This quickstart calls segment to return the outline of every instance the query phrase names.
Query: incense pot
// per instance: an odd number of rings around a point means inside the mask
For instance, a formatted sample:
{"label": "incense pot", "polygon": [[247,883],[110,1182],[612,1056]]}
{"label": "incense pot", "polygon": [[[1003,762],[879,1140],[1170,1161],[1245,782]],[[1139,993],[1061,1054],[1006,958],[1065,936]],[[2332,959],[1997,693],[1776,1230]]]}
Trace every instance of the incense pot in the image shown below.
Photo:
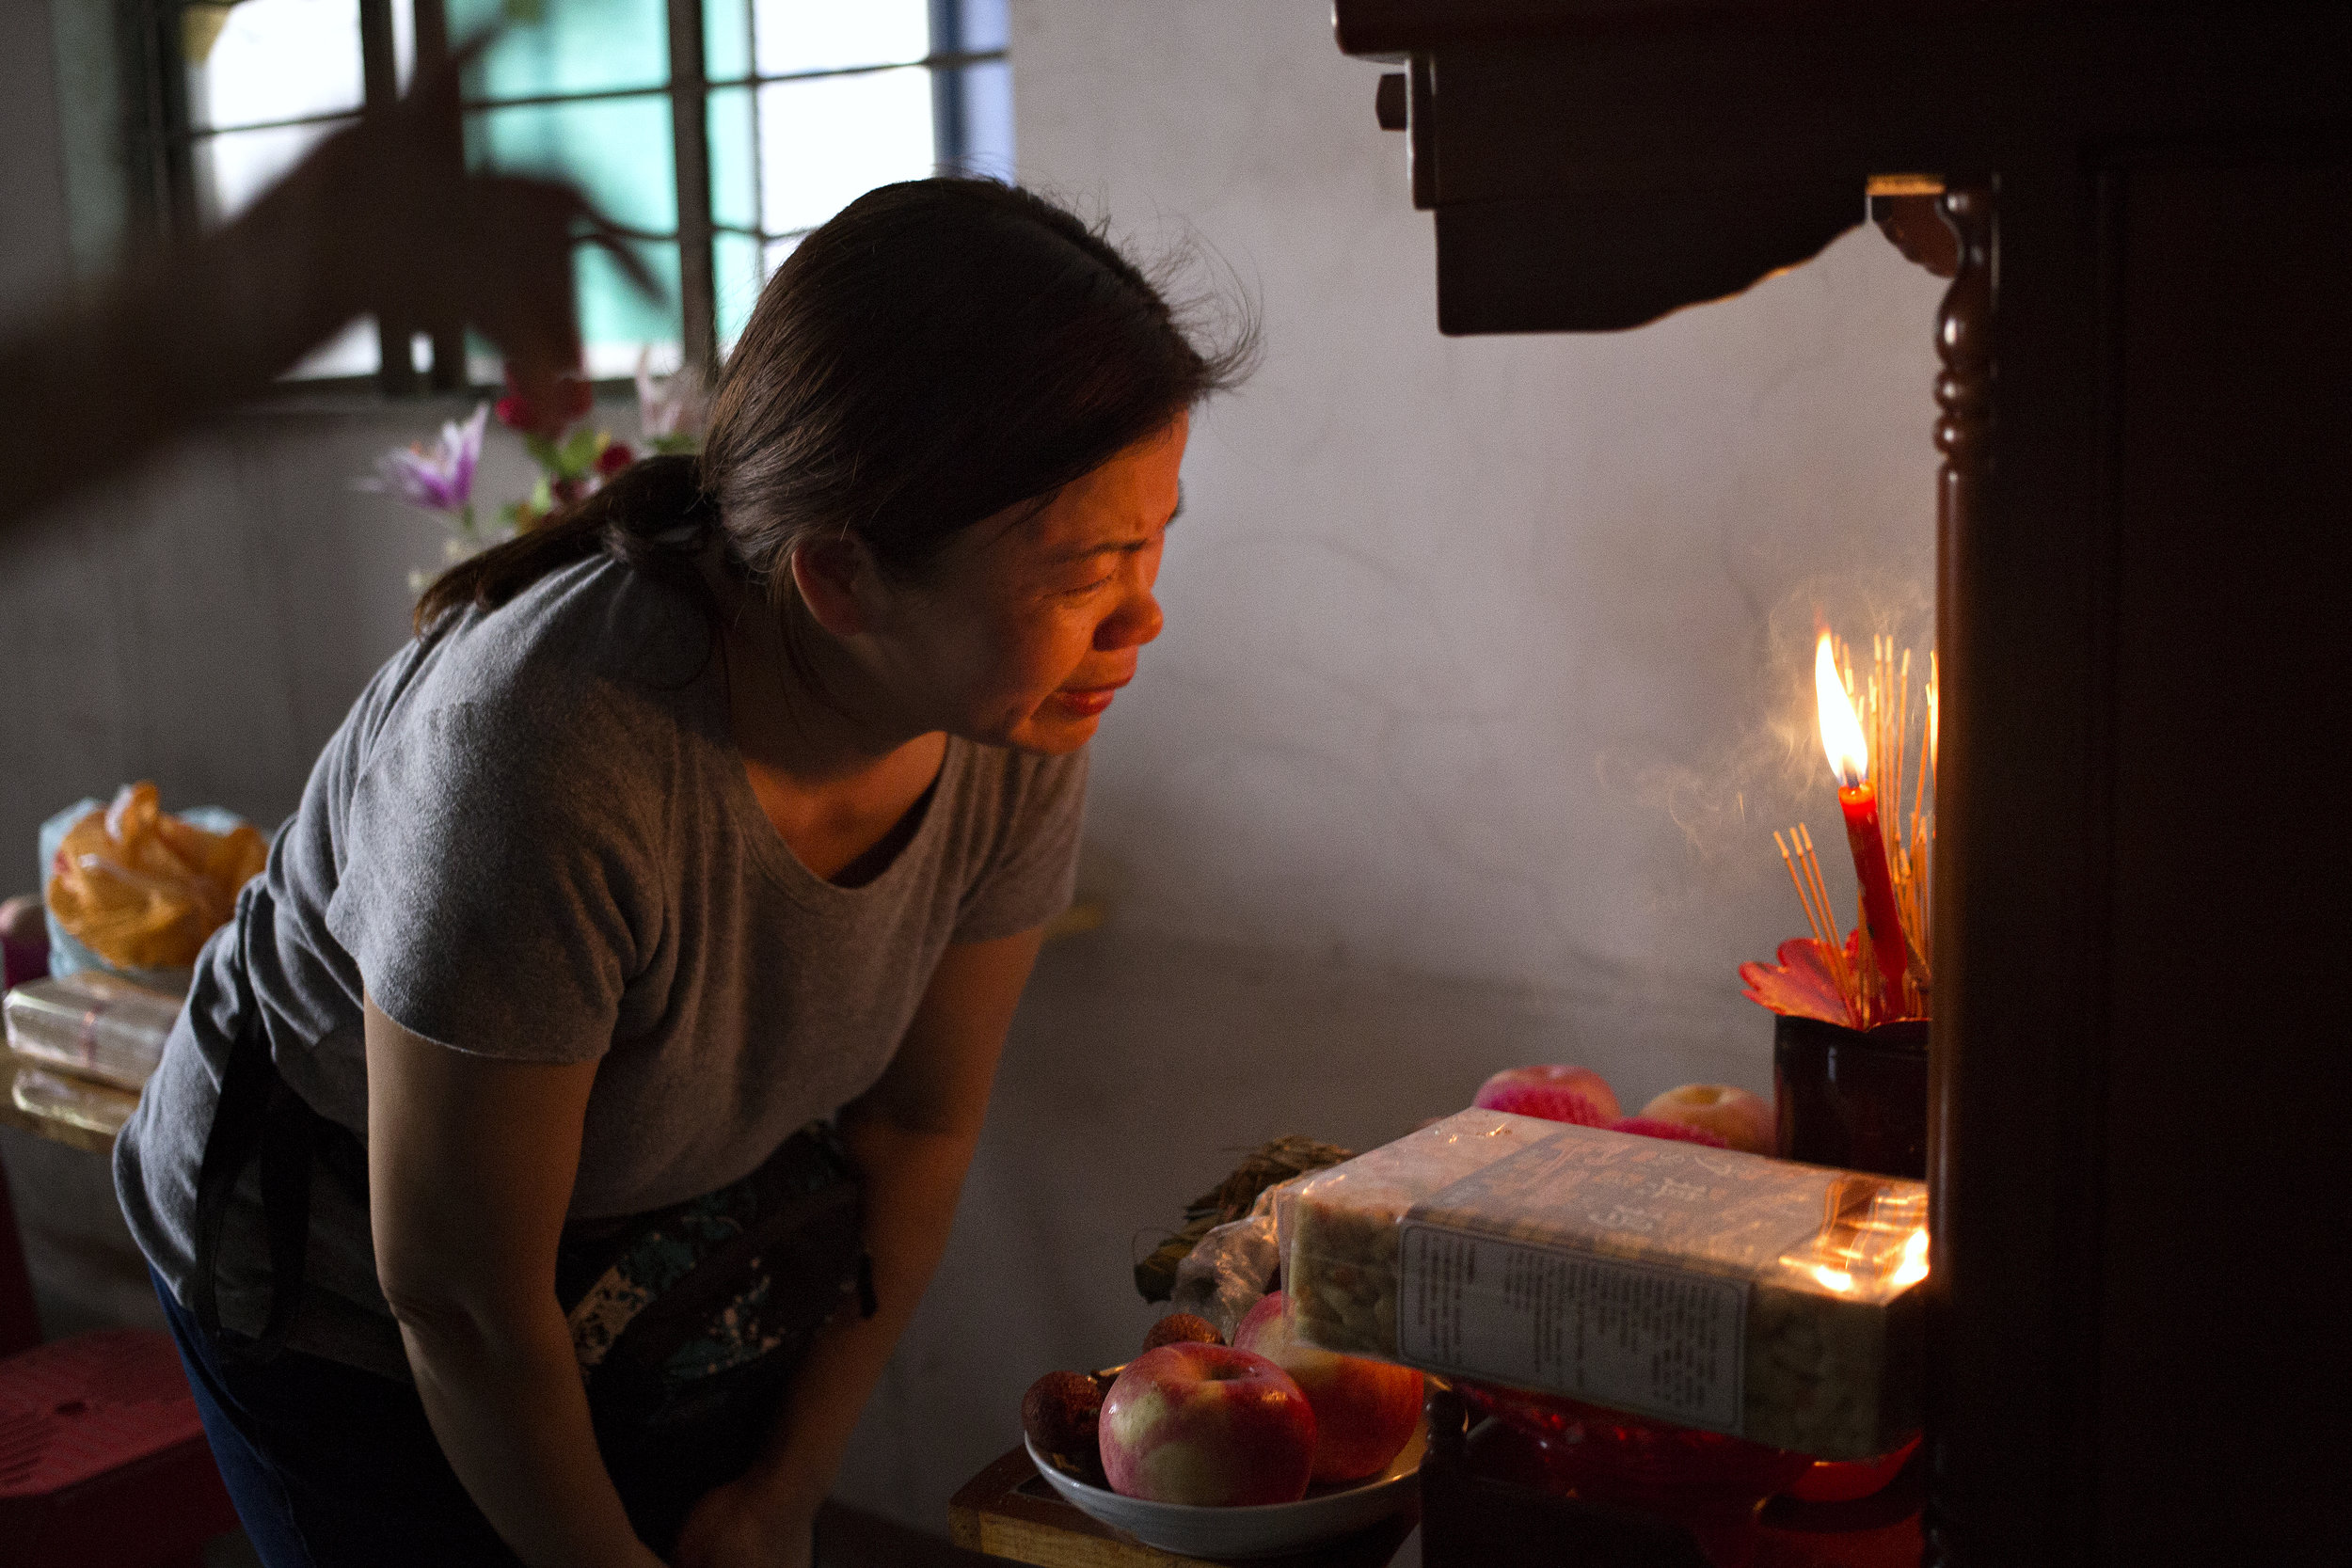
{"label": "incense pot", "polygon": [[1864,1031],[1791,1013],[1774,1019],[1774,1092],[1778,1155],[1789,1160],[1924,1180],[1927,1145],[1929,1020],[1908,1018]]}

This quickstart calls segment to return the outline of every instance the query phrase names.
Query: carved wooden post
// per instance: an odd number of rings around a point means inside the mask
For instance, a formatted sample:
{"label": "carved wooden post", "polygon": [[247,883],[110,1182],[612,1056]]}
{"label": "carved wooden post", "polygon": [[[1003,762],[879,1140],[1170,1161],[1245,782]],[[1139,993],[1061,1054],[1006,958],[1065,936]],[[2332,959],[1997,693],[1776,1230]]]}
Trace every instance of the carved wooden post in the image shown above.
{"label": "carved wooden post", "polygon": [[[1951,1159],[1963,1132],[1956,1126],[1966,1002],[1966,932],[1955,918],[1967,875],[1967,844],[1955,832],[1965,814],[1950,808],[1968,784],[1965,738],[1975,728],[1962,716],[1972,698],[1964,566],[1975,537],[1991,464],[1994,425],[1994,198],[1989,183],[1954,183],[1936,200],[1958,241],[1957,267],[1937,316],[1936,342],[1943,368],[1936,381],[1935,445],[1944,456],[1937,482],[1937,630],[1940,721],[1932,918],[1937,969],[1931,1052],[1931,1094],[1928,1175],[1931,1208],[1931,1324],[1941,1323],[1951,1304],[1954,1282]],[[1928,1372],[1929,1468],[1923,1524],[1926,1568],[1972,1568],[1964,1542],[1955,1538],[1955,1520],[1967,1516],[1953,1491],[1951,1401],[1966,1396],[1947,1384],[1932,1331]]]}

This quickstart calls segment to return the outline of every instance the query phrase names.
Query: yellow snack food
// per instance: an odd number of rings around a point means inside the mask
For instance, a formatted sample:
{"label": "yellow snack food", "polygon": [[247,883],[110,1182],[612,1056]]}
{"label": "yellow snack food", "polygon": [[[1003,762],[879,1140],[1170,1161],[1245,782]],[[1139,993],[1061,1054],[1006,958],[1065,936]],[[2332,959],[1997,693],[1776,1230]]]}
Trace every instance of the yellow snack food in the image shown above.
{"label": "yellow snack food", "polygon": [[247,824],[223,835],[199,828],[160,810],[160,794],[151,782],[125,785],[108,807],[90,812],[68,830],[52,863],[44,900],[61,928],[111,964],[123,969],[174,969],[191,965],[205,940],[230,917],[237,893],[265,863],[267,846],[262,835]]}

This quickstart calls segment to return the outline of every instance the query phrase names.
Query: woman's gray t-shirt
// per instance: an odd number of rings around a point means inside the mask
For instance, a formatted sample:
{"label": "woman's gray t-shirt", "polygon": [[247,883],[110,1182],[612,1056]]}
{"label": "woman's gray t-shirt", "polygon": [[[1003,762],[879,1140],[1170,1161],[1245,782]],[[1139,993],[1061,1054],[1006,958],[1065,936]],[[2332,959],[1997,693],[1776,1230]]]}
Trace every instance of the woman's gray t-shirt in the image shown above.
{"label": "woman's gray t-shirt", "polygon": [[[366,1136],[362,994],[409,1031],[461,1052],[520,1062],[600,1062],[587,1111],[572,1219],[612,1217],[675,1203],[746,1176],[789,1133],[869,1089],[890,1062],[946,945],[1034,929],[1069,903],[1083,805],[1085,756],[1040,757],[953,739],[913,836],[882,873],[854,889],[825,882],[801,864],[760,809],[729,731],[723,673],[696,604],[617,562],[596,559],[552,573],[495,611],[469,610],[446,633],[409,644],[379,672],[317,762],[297,812],[199,959],[189,1003],[116,1150],[116,1184],[135,1237],[183,1303],[192,1271],[196,1177],[230,1043],[257,1013],[282,1077],[321,1114]],[[376,1283],[364,1201],[322,1166],[313,1178],[309,1285],[291,1347],[405,1379],[406,1359]],[[218,1274],[223,1323],[254,1335],[265,1316],[268,1272],[256,1175],[247,1171],[227,1222]]]}

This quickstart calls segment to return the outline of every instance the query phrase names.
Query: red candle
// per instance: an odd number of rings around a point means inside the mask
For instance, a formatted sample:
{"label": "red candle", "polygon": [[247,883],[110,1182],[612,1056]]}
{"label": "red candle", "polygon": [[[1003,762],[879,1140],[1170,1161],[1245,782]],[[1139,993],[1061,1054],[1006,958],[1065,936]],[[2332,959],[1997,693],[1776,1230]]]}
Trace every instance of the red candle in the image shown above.
{"label": "red candle", "polygon": [[1874,785],[1867,779],[1850,787],[1839,787],[1837,794],[1861,890],[1865,922],[1883,983],[1887,1017],[1898,1013],[1904,1004],[1903,981],[1908,968],[1907,945],[1892,884],[1892,879],[1882,832]]}
{"label": "red candle", "polygon": [[1824,630],[1818,639],[1816,667],[1817,700],[1823,746],[1834,774],[1862,896],[1864,917],[1883,985],[1883,1016],[1894,1016],[1904,1005],[1903,982],[1908,967],[1908,954],[1880,822],[1875,787],[1869,776],[1869,750],[1837,666],[1831,636]]}

